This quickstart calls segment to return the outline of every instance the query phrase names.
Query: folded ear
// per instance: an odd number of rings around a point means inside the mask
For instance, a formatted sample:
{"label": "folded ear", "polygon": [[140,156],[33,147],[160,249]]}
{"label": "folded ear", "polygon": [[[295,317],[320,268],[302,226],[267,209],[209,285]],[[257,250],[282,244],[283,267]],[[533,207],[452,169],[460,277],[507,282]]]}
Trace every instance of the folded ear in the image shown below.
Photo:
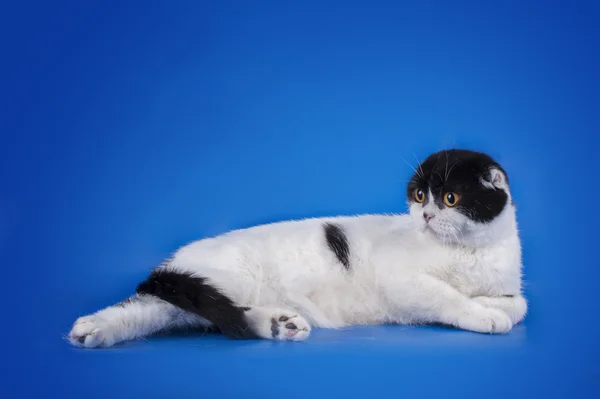
{"label": "folded ear", "polygon": [[494,167],[489,170],[487,175],[482,178],[482,184],[487,187],[493,189],[507,189],[508,187],[507,176],[499,169]]}

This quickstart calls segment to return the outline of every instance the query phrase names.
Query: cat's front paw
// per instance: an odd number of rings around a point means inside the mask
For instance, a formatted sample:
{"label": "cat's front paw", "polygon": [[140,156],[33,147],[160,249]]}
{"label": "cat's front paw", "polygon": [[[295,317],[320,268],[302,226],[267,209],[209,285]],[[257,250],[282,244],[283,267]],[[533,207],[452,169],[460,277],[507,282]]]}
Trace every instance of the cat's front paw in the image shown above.
{"label": "cat's front paw", "polygon": [[88,348],[103,347],[112,346],[115,342],[114,335],[108,323],[98,316],[92,315],[88,315],[80,318],[76,320],[68,336],[70,343],[76,346],[80,346]]}
{"label": "cat's front paw", "polygon": [[527,302],[523,296],[518,295],[516,296],[510,296],[492,297],[480,296],[472,298],[476,302],[486,307],[496,308],[505,312],[511,319],[513,325],[517,324],[522,321],[526,314],[528,307]]}
{"label": "cat's front paw", "polygon": [[513,324],[509,316],[504,311],[493,308],[487,308],[483,306],[465,313],[458,319],[458,327],[463,329],[480,333],[506,333],[512,329]]}

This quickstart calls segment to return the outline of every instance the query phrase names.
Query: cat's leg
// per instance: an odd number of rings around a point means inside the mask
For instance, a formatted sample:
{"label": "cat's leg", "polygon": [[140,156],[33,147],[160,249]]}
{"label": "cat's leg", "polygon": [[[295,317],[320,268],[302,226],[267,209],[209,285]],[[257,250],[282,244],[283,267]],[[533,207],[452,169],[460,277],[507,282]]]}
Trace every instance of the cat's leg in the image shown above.
{"label": "cat's leg", "polygon": [[305,340],[309,337],[311,328],[305,318],[293,311],[279,308],[263,307],[245,308],[244,315],[249,326],[258,337],[266,339],[285,341],[301,341]]}
{"label": "cat's leg", "polygon": [[294,311],[268,307],[251,307],[241,306],[212,281],[199,275],[172,267],[155,269],[148,279],[138,286],[138,293],[150,294],[191,313],[199,315],[212,323],[224,334],[231,338],[238,339],[254,339],[258,338],[293,341],[305,340],[310,332],[310,326],[304,318]]}
{"label": "cat's leg", "polygon": [[486,307],[474,300],[464,295],[453,287],[441,280],[426,274],[419,274],[403,281],[396,285],[390,295],[398,312],[399,322],[439,323],[456,327],[462,329],[482,333],[507,333],[512,327],[512,321],[505,312],[499,309]]}
{"label": "cat's leg", "polygon": [[527,313],[528,307],[526,299],[521,295],[516,295],[512,296],[490,297],[482,296],[474,297],[473,300],[488,308],[496,308],[501,310],[508,314],[513,324],[516,324],[522,321]]}
{"label": "cat's leg", "polygon": [[208,327],[211,323],[197,315],[185,311],[152,295],[137,294],[122,302],[76,320],[68,337],[69,341],[74,345],[90,348],[97,347],[108,347],[120,342],[147,336],[164,330],[189,327]]}

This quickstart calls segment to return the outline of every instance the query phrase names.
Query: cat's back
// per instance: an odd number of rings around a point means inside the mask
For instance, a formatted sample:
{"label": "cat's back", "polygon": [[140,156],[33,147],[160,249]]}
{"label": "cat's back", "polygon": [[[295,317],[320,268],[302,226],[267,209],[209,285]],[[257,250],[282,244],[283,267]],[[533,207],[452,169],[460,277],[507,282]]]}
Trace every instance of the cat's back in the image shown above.
{"label": "cat's back", "polygon": [[307,264],[311,262],[322,263],[324,259],[332,259],[332,253],[327,240],[327,229],[334,229],[346,240],[350,254],[365,256],[371,245],[385,235],[398,224],[399,220],[406,221],[407,215],[396,216],[382,215],[361,215],[357,216],[346,216],[313,218],[285,221],[259,225],[247,228],[234,230],[217,236],[198,240],[180,248],[174,255],[173,260],[180,265],[194,265],[198,263],[227,266],[277,263],[284,264]]}
{"label": "cat's back", "polygon": [[397,216],[370,214],[365,215],[322,217],[283,221],[259,225],[243,229],[233,230],[215,238],[230,241],[244,240],[260,240],[262,241],[275,238],[280,238],[288,240],[293,239],[301,239],[314,236],[323,238],[325,226],[336,225],[347,234],[361,234],[367,236],[375,235],[389,228]]}

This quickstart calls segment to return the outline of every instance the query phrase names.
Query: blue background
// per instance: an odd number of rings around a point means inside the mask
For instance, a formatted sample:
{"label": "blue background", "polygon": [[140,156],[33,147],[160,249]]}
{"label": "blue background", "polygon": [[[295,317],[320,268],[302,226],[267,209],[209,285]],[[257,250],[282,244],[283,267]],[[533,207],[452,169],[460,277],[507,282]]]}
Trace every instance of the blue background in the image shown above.
{"label": "blue background", "polygon": [[[598,175],[595,145],[600,124],[598,4],[579,2],[345,2],[165,2],[161,1],[97,1],[2,4],[0,12],[0,248],[3,259],[0,397],[58,397],[274,397],[598,397],[600,393],[597,227]],[[75,318],[127,297],[149,270],[179,246],[197,238],[263,222],[312,216],[405,211],[404,189],[413,165],[432,151],[455,146],[487,151],[503,164],[511,177],[523,237],[526,287],[532,310],[526,322],[506,336],[487,336],[438,328],[374,327],[315,332],[306,343],[235,342],[216,336],[182,336],[153,338],[104,350],[83,350],[70,347],[63,339]]]}

